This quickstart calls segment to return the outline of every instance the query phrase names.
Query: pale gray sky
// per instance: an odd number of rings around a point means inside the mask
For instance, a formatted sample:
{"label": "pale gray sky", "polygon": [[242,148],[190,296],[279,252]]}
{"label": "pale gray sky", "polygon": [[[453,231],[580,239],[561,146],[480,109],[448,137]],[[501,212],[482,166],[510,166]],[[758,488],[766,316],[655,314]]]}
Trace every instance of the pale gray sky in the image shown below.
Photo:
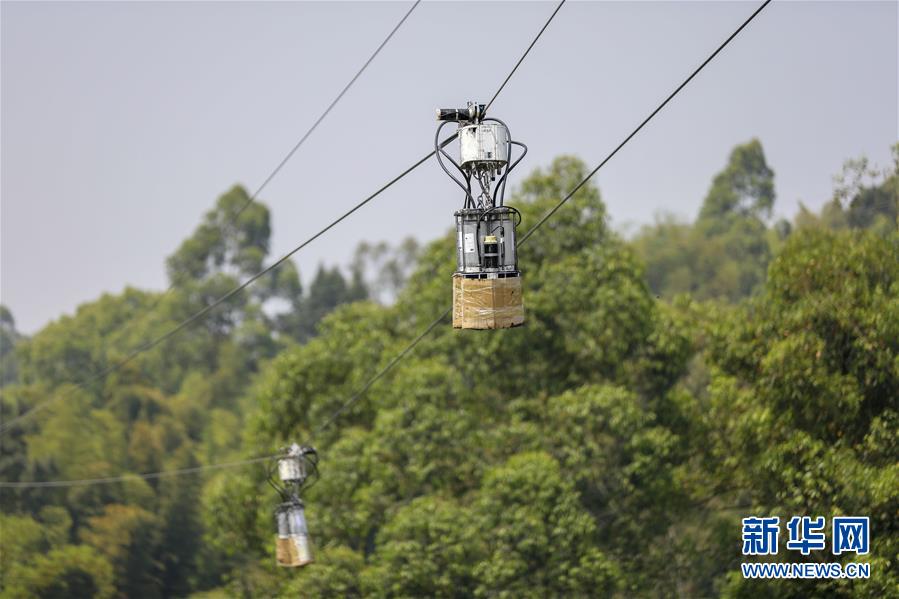
{"label": "pale gray sky", "polygon": [[[410,6],[411,2],[297,3],[4,3],[2,10],[2,242],[2,301],[12,309],[20,328],[29,333],[105,291],[119,292],[127,285],[164,289],[164,260],[191,231],[219,194],[237,182],[256,188]],[[799,200],[816,209],[830,196],[832,178],[846,158],[864,154],[885,165],[897,136],[897,2],[796,2],[776,1],[599,174],[598,181],[616,227],[650,222],[662,210],[693,218],[712,178],[734,145],[759,136],[776,175],[778,214],[793,216]],[[280,255],[430,150],[434,131],[433,108],[487,100],[552,10],[554,2],[463,3],[424,2],[262,196],[273,212],[273,253]],[[531,150],[515,180],[562,153],[573,153],[594,165],[755,8],[756,2],[571,2],[563,8],[492,109]],[[428,163],[296,257],[305,281],[320,262],[346,264],[359,240],[432,239],[452,226],[452,212],[461,202],[458,190],[434,163]]]}

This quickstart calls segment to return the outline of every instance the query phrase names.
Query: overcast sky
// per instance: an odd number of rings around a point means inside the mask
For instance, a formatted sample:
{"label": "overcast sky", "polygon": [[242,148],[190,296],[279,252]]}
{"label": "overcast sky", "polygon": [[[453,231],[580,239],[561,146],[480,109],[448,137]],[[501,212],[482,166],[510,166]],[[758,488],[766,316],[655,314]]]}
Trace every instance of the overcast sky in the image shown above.
{"label": "overcast sky", "polygon": [[[164,260],[193,229],[218,196],[236,182],[256,188],[409,8],[411,2],[297,3],[4,3],[2,10],[2,265],[2,301],[13,310],[20,329],[29,333],[105,291],[120,292],[127,284],[155,290],[165,288]],[[796,2],[776,1],[601,172],[597,179],[616,228],[632,230],[663,211],[693,218],[711,181],[734,145],[758,136],[776,173],[778,215],[793,216],[800,201],[817,209],[831,196],[832,180],[845,159],[865,154],[885,166],[897,137],[897,2]],[[352,89],[261,196],[273,213],[273,253],[280,255],[415,161],[432,147],[435,108],[488,100],[554,7],[554,2],[461,3],[423,2]],[[596,164],[755,8],[755,2],[568,2],[492,108],[532,150],[513,181],[564,152]],[[446,231],[463,198],[434,162],[429,162],[295,258],[305,282],[320,262],[345,265],[359,240],[399,240],[410,234],[427,241]]]}

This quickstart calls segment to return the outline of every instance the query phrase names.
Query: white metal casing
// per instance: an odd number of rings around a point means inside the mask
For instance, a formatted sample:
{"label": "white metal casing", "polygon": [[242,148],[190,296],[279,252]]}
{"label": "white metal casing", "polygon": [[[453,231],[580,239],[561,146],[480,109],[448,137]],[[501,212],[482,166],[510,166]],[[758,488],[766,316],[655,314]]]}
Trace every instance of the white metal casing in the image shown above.
{"label": "white metal casing", "polygon": [[306,472],[304,458],[301,448],[296,444],[292,444],[288,449],[286,455],[278,459],[278,468],[280,479],[286,483],[302,483],[306,478]]}
{"label": "white metal casing", "polygon": [[458,129],[458,134],[460,142],[460,165],[464,168],[483,168],[483,170],[495,170],[504,167],[508,161],[509,145],[508,130],[498,123],[489,122],[465,126]]}
{"label": "white metal casing", "polygon": [[290,507],[288,511],[288,525],[291,541],[294,545],[296,553],[298,565],[304,565],[313,561],[309,539],[307,526],[302,505],[298,503]]}

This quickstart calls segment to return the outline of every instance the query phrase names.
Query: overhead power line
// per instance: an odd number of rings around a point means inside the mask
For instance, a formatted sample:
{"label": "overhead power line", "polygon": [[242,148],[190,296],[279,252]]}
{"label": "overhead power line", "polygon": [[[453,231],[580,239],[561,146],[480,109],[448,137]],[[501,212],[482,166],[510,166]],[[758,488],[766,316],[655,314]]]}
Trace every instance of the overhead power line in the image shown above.
{"label": "overhead power line", "polygon": [[346,401],[321,425],[313,432],[313,436],[317,433],[323,431],[335,422],[340,415],[362,398],[371,386],[388,372],[409,353],[441,322],[450,314],[452,308],[446,310],[427,326],[425,330],[421,333],[398,354],[370,379],[356,392]]}
{"label": "overhead power line", "polygon": [[[118,370],[140,355],[173,337],[251,285],[260,278],[277,268],[295,254],[307,246],[354,213],[430,158],[435,153],[433,150],[357,204],[273,263],[184,320],[165,333],[132,350],[126,357],[116,362],[75,386],[82,388]],[[0,435],[5,434],[8,430],[53,404],[64,396],[60,395],[42,402],[19,416],[12,419],[0,426]],[[450,138],[447,143],[454,139]]]}
{"label": "overhead power line", "polygon": [[342,98],[377,56],[420,3],[422,0],[416,0],[409,9],[367,60],[358,71],[328,106],[325,110],[262,183],[243,206],[233,215],[235,220],[256,198],[269,183],[280,171]]}
{"label": "overhead power line", "polygon": [[[766,7],[773,0],[766,0],[723,42],[670,94],[620,143],[583,179],[563,198],[518,240],[517,247],[522,244],[566,203],[579,190],[652,119],[700,72]],[[420,342],[452,311],[451,307],[446,310],[380,371],[342,406],[338,410],[326,424],[328,425],[347,407],[359,400],[367,389],[410,353],[413,348]]]}
{"label": "overhead power line", "polygon": [[[370,387],[388,372],[409,353],[441,322],[452,312],[452,306],[442,313],[429,324],[420,335],[412,341],[383,368],[372,377],[328,418],[314,433],[323,431],[335,422],[340,415],[363,397]],[[567,0],[561,0],[526,49],[485,107],[485,113],[496,99],[553,20]],[[454,134],[440,145],[441,149],[457,138],[458,134]]]}
{"label": "overhead power line", "polygon": [[760,14],[769,5],[772,0],[766,0],[723,42],[669,95],[623,140],[578,184],[519,239],[518,244],[523,243],[550,218],[610,160],[650,121],[702,71],[710,62]]}
{"label": "overhead power line", "polygon": [[558,12],[567,0],[561,0],[553,12],[547,20],[541,29],[524,52],[518,61],[502,83],[486,105],[485,114],[514,74],[537,42]]}
{"label": "overhead power line", "polygon": [[[222,228],[227,229],[234,225],[241,214],[250,206],[317,128],[377,56],[420,3],[422,0],[416,0],[409,9],[350,80],[316,120],[236,212],[232,214]],[[177,286],[174,280],[148,309],[147,314],[152,313],[169,293]]]}
{"label": "overhead power line", "polygon": [[154,472],[141,474],[131,474],[109,477],[70,480],[19,482],[0,482],[0,488],[11,488],[15,489],[30,488],[46,488],[84,486],[104,484],[110,484],[132,480],[141,479],[147,480],[192,474],[213,470],[233,468],[263,462],[279,456],[273,455],[244,460]]}
{"label": "overhead power line", "polygon": [[[0,489],[5,488],[16,489],[84,486],[115,483],[138,479],[146,480],[201,473],[205,471],[234,468],[259,463],[278,457],[277,454],[245,460],[139,474],[130,474],[108,477],[85,479],[50,481],[0,482]],[[451,309],[447,309],[385,366],[373,376],[341,405],[324,423],[314,430],[312,436],[323,431],[333,424],[342,413],[360,400],[371,387],[410,352],[450,313]]]}
{"label": "overhead power line", "polygon": [[[770,4],[772,0],[766,0],[667,97],[595,168],[518,240],[518,245],[523,243],[550,218],[580,189],[625,145],[653,118],[746,27]],[[334,412],[317,430],[322,431],[336,421],[340,414],[362,398],[365,392],[404,358],[452,311],[451,307],[442,313],[383,368],[372,377],[355,393]],[[23,482],[0,482],[0,488],[24,488],[97,484],[126,480],[136,475],[127,475],[102,479],[90,479],[70,481]],[[230,467],[263,461],[271,458],[265,457],[250,460],[185,469],[153,473],[135,476],[143,478],[157,478],[198,472],[209,469]],[[559,11],[558,6],[550,19]],[[415,165],[416,166],[431,156],[430,155]]]}
{"label": "overhead power line", "polygon": [[[262,277],[278,267],[295,254],[354,213],[433,156],[436,151],[431,151],[376,191],[272,264],[223,295],[196,313],[188,317],[166,333],[153,339],[133,350],[124,358],[76,385],[81,388],[119,369],[141,354],[178,334],[178,333],[205,316],[215,308],[239,293]],[[562,0],[545,23],[494,95],[495,99],[554,18],[566,0]],[[37,405],[23,414],[0,425],[0,435],[4,434],[11,428],[36,414],[62,397],[58,396]],[[442,143],[440,147],[444,147],[456,139],[455,134]],[[418,1],[403,18],[405,20],[418,3]],[[402,22],[401,21],[387,39],[391,37]]]}
{"label": "overhead power line", "polygon": [[[217,306],[245,288],[262,276],[277,267],[291,256],[359,209],[434,155],[436,151],[432,151],[331,223],[273,264],[223,296],[164,335],[133,351],[124,359],[78,386],[83,386],[121,367],[141,353],[170,338]],[[126,475],[104,478],[68,481],[0,482],[0,488],[20,488],[53,487],[113,483],[136,477],[148,479],[197,473],[212,469],[236,467],[268,460],[270,456],[242,461],[136,475]],[[409,353],[450,313],[451,307],[433,321],[428,327],[336,410],[315,432],[320,432],[332,425],[343,412],[361,399],[371,386],[388,372]],[[566,0],[562,0],[550,16],[494,95],[492,101],[497,97]],[[0,434],[60,398],[56,397],[36,406],[24,414],[0,427]],[[455,133],[440,145],[444,147],[456,138]]]}

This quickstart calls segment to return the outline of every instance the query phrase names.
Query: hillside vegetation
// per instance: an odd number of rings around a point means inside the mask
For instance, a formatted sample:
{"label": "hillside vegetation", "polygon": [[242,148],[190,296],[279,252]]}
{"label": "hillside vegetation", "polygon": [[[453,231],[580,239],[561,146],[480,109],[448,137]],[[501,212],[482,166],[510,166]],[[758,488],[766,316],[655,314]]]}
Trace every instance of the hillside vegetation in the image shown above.
{"label": "hillside vegetation", "polygon": [[[241,188],[230,189],[167,263],[172,289],[167,294],[130,289],[104,296],[22,339],[8,310],[2,312],[3,419],[8,420],[51,398],[53,403],[0,437],[0,480],[13,481],[76,479],[190,467],[270,454],[288,442],[313,443],[320,453],[321,480],[304,497],[317,563],[297,571],[275,567],[273,511],[278,501],[262,465],[114,484],[0,491],[0,597],[541,597],[632,596],[730,597],[887,596],[899,589],[899,199],[899,164],[877,173],[863,160],[851,161],[824,210],[772,223],[776,176],[757,140],[735,147],[712,184],[694,223],[666,217],[628,240],[612,229],[598,188],[587,185],[520,249],[527,325],[511,330],[462,332],[444,322],[327,429],[319,430],[340,406],[450,305],[454,235],[418,247],[362,246],[350,275],[321,267],[306,290],[290,262],[185,331],[98,380],[88,378],[208,304],[269,262],[269,210],[255,201],[231,223],[247,196]],[[740,519],[749,515],[866,515],[871,517],[870,580],[747,582],[740,575]],[[578,158],[561,157],[526,178],[508,202],[522,210],[524,232],[589,171]],[[780,561],[842,559],[824,551],[806,558],[782,555]]]}

